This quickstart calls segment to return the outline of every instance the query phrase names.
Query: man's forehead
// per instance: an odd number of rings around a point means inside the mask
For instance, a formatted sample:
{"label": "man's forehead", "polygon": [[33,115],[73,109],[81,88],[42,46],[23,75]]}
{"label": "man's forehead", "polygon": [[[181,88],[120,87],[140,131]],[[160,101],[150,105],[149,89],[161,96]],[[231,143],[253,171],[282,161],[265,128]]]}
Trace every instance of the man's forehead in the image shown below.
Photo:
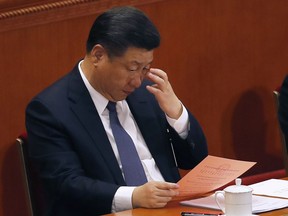
{"label": "man's forehead", "polygon": [[136,65],[151,64],[152,63],[153,59],[150,61],[142,61],[132,60],[127,63],[131,64]]}
{"label": "man's forehead", "polygon": [[153,61],[153,50],[149,51],[145,49],[135,48],[129,48],[125,53],[123,56],[129,63],[138,64],[145,64],[149,63]]}

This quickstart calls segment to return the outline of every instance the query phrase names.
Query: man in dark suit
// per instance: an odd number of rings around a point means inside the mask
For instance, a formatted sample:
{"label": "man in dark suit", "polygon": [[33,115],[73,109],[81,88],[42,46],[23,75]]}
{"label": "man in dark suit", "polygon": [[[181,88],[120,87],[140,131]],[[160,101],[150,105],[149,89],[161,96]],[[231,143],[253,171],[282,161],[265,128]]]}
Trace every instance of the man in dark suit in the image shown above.
{"label": "man in dark suit", "polygon": [[279,118],[280,125],[282,130],[285,135],[286,139],[288,138],[288,77],[287,75],[281,87],[279,101],[279,112],[278,110],[279,116],[278,114]]}
{"label": "man in dark suit", "polygon": [[[37,95],[29,104],[26,111],[26,125],[30,144],[29,153],[31,157],[39,167],[40,176],[43,181],[47,197],[47,215],[52,216],[93,216],[137,207],[158,208],[165,206],[177,193],[178,186],[176,182],[180,179],[178,168],[191,169],[207,156],[207,147],[204,135],[200,126],[194,117],[184,106],[176,96],[168,80],[167,74],[160,69],[150,68],[153,58],[153,50],[159,46],[160,36],[155,26],[143,12],[131,7],[122,7],[112,9],[100,15],[95,21],[92,27],[86,44],[87,52],[85,57],[76,65],[72,71]],[[138,185],[128,184],[120,156],[118,146],[109,122],[109,111],[106,107],[109,101],[116,102],[117,115],[124,129],[128,132],[136,147],[137,155],[146,176],[145,183]]]}

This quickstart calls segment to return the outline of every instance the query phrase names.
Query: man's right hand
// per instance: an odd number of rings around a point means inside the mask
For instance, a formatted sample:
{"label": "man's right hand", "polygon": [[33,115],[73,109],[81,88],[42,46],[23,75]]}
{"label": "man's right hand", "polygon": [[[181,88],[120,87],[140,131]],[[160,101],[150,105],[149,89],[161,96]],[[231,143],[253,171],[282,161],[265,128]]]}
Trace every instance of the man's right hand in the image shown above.
{"label": "man's right hand", "polygon": [[178,195],[178,191],[179,185],[178,185],[174,183],[164,182],[150,181],[143,185],[135,188],[132,195],[132,202],[133,208],[139,207],[150,208],[160,208],[166,206],[167,203],[172,200],[172,198]]}

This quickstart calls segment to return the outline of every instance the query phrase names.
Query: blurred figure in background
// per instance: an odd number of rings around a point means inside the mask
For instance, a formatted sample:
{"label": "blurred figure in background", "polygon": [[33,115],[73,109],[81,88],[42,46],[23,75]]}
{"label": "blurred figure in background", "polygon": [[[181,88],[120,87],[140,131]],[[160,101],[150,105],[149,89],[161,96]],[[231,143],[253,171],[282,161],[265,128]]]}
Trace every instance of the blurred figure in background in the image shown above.
{"label": "blurred figure in background", "polygon": [[280,125],[282,130],[285,135],[287,141],[288,135],[288,75],[287,75],[281,87],[279,101],[279,108],[278,113]]}

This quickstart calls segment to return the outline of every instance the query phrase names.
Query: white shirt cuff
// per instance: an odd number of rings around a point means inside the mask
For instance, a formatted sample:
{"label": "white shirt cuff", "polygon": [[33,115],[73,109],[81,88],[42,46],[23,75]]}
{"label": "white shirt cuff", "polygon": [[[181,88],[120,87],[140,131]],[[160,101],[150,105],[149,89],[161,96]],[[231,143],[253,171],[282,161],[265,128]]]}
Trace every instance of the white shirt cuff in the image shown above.
{"label": "white shirt cuff", "polygon": [[119,187],[115,194],[112,205],[112,212],[117,212],[126,210],[131,209],[133,208],[132,203],[132,194],[135,188],[136,187],[123,186],[121,187]]}
{"label": "white shirt cuff", "polygon": [[166,118],[171,127],[173,127],[178,134],[183,139],[187,138],[188,134],[189,122],[189,116],[186,108],[182,105],[183,109],[183,111],[181,115],[178,119],[173,119],[166,115]]}

